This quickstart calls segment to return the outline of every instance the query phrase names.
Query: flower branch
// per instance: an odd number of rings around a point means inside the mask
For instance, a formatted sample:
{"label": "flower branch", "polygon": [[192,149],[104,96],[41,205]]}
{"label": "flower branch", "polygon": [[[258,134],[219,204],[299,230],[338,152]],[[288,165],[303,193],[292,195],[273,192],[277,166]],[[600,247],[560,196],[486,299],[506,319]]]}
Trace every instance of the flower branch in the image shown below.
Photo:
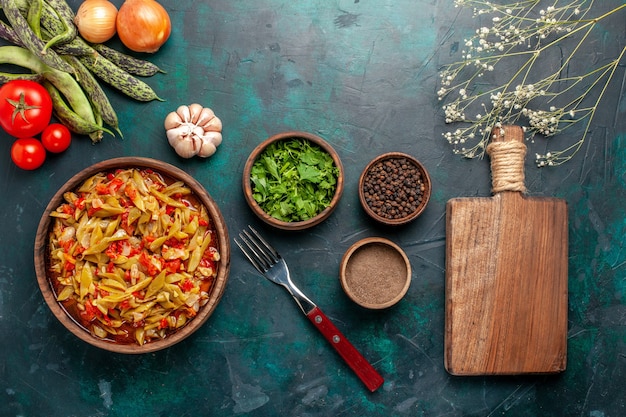
{"label": "flower branch", "polygon": [[[533,143],[536,136],[552,137],[576,125],[584,123],[582,137],[561,150],[554,150],[535,156],[539,167],[560,165],[573,157],[585,141],[598,108],[620,63],[625,58],[626,46],[620,45],[621,50],[615,58],[582,74],[568,74],[580,58],[585,45],[593,40],[593,34],[599,22],[625,9],[625,3],[595,17],[594,0],[551,1],[549,6],[543,7],[545,0],[527,0],[501,4],[480,0],[455,0],[455,6],[472,8],[474,17],[489,18],[490,24],[480,27],[473,36],[465,40],[461,60],[444,66],[440,71],[440,87],[437,93],[443,109],[446,124],[456,126],[442,134],[457,153],[469,158],[482,157],[489,142],[492,128],[505,124],[519,124],[525,128],[529,140]],[[548,59],[559,56],[559,64],[546,75],[543,57]]]}

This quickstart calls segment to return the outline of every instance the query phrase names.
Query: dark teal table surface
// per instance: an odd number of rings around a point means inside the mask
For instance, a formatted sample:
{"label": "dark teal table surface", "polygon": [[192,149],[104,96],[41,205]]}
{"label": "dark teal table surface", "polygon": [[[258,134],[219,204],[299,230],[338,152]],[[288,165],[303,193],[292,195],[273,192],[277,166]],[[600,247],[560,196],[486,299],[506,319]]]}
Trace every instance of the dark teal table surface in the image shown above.
{"label": "dark teal table surface", "polygon": [[[147,79],[165,102],[137,103],[110,91],[111,100],[118,110],[124,139],[107,137],[98,145],[76,135],[68,152],[49,157],[42,168],[29,173],[15,167],[8,156],[12,138],[0,136],[0,191],[3,203],[0,219],[0,416],[390,416],[567,416],[614,417],[626,415],[626,246],[626,114],[624,62],[620,66],[583,149],[571,162],[554,169],[538,169],[528,160],[526,183],[532,195],[563,197],[570,208],[568,370],[558,375],[511,377],[453,377],[443,367],[445,232],[445,204],[451,197],[491,195],[488,160],[466,160],[454,154],[442,135],[444,124],[437,96],[439,66],[460,52],[452,46],[473,31],[477,22],[453,7],[452,0],[338,1],[224,0],[162,0],[172,19],[173,33],[166,45],[149,59],[168,72]],[[37,286],[33,263],[33,240],[42,211],[59,186],[77,171],[99,161],[120,156],[154,157],[182,168],[201,182],[220,206],[232,237],[247,224],[255,225],[276,245],[291,266],[294,281],[313,299],[386,378],[383,388],[370,394],[308,322],[285,291],[260,277],[233,246],[230,278],[223,299],[206,324],[191,337],[171,348],[142,356],[117,355],[90,346],[69,333],[51,314]],[[327,221],[307,231],[291,233],[269,229],[251,214],[241,192],[241,174],[246,157],[255,145],[272,134],[288,130],[302,130],[321,135],[337,149],[345,166],[345,191],[338,208]],[[391,230],[373,224],[362,211],[357,198],[357,178],[370,158],[387,151],[405,151],[423,161],[433,180],[433,196],[425,213],[412,224]],[[339,262],[344,251],[359,238],[383,235],[405,249],[414,269],[409,293],[397,306],[381,312],[363,311],[343,294],[338,279]],[[179,105],[194,102],[213,108],[224,124],[224,141],[212,158],[183,160],[174,153],[164,137],[163,118]],[[600,32],[602,42],[625,41],[623,14]]]}

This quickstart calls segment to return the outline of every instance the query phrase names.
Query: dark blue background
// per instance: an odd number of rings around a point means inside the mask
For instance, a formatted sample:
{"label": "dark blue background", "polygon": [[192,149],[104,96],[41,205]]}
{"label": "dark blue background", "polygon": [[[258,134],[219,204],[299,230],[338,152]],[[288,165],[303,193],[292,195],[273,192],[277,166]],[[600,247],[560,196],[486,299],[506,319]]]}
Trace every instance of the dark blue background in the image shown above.
{"label": "dark blue background", "polygon": [[[346,1],[224,1],[162,0],[172,19],[173,33],[164,48],[147,58],[167,71],[146,80],[165,102],[137,103],[107,89],[119,115],[124,139],[108,137],[96,145],[77,135],[67,153],[49,156],[43,167],[30,173],[14,167],[8,154],[13,139],[0,135],[0,190],[4,203],[0,218],[0,404],[1,416],[278,416],[488,416],[620,416],[626,412],[623,384],[626,377],[626,251],[624,247],[626,162],[624,63],[619,67],[583,149],[572,161],[558,168],[539,170],[529,158],[526,182],[531,194],[564,198],[569,204],[570,242],[568,365],[565,374],[553,376],[459,378],[448,375],[443,367],[445,203],[452,197],[490,195],[488,160],[466,160],[454,154],[441,135],[445,128],[437,96],[439,66],[461,56],[455,44],[474,31],[478,22],[444,0]],[[201,182],[220,206],[232,236],[248,224],[256,225],[278,247],[290,265],[293,279],[325,312],[386,378],[385,386],[371,395],[311,326],[285,291],[258,276],[237,250],[233,250],[231,274],[224,297],[212,317],[196,334],[170,349],[142,356],[124,356],[99,350],[73,337],[51,314],[37,287],[32,258],[36,226],[49,199],[70,176],[95,162],[119,156],[153,157],[181,167]],[[272,134],[297,129],[320,135],[337,149],[345,167],[345,192],[338,208],[326,222],[308,231],[291,233],[268,229],[250,213],[241,190],[241,173],[246,158],[254,146]],[[426,212],[412,224],[393,230],[373,225],[360,208],[356,190],[359,173],[374,156],[391,150],[411,153],[427,166],[433,182],[433,194]],[[397,306],[382,312],[363,311],[343,294],[337,276],[342,253],[358,239],[370,236],[385,236],[403,247],[412,262],[413,278],[408,294]],[[224,142],[209,160],[178,158],[166,141],[162,120],[179,105],[194,102],[213,108],[224,124]],[[625,42],[623,13],[594,33],[593,59],[606,60]]]}

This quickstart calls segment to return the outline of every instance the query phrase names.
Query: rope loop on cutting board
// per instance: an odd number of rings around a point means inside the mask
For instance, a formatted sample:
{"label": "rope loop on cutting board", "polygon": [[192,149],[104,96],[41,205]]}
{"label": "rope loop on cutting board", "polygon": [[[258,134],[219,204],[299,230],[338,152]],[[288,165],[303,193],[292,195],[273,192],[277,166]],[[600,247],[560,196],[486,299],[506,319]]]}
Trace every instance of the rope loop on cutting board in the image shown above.
{"label": "rope loop on cutting board", "polygon": [[526,150],[526,146],[523,142],[511,141],[498,141],[489,143],[486,150],[491,159],[492,185],[492,191],[494,194],[504,191],[511,191],[526,192],[525,182],[524,165]]}

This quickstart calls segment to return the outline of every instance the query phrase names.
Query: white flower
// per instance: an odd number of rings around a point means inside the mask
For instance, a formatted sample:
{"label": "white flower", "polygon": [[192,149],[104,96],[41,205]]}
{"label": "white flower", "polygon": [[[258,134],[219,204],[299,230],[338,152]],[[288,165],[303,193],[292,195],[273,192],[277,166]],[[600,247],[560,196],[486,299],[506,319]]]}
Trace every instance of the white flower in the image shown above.
{"label": "white flower", "polygon": [[[570,39],[576,42],[576,32],[580,25],[592,20],[596,23],[622,9],[618,6],[594,20],[590,6],[583,0],[541,2],[537,0],[496,2],[485,0],[453,0],[456,7],[460,6],[473,7],[473,16],[488,24],[479,26],[471,37],[464,39],[460,61],[445,67],[440,73],[440,88],[437,92],[438,100],[450,100],[443,107],[446,123],[462,123],[464,127],[444,134],[447,141],[454,145],[454,152],[469,157],[482,156],[490,139],[490,130],[496,123],[517,124],[529,132],[529,141],[533,143],[536,135],[553,136],[566,127],[584,120],[586,116],[575,118],[582,112],[588,116],[589,109],[577,110],[578,101],[566,105],[561,103],[565,97],[562,93],[571,89],[563,84],[564,79],[560,72],[550,73],[544,79],[536,79],[534,59],[556,50],[562,39]],[[536,155],[537,166],[555,166],[567,161],[577,151],[570,147],[563,151]],[[581,98],[591,91],[584,86],[603,81],[597,79],[594,69],[579,77],[572,76],[573,85],[583,86]],[[585,36],[563,57],[569,61],[580,57],[579,48],[585,41]],[[499,77],[487,76],[490,71],[499,71]],[[543,104],[546,110],[540,110],[532,107]],[[539,10],[538,4],[553,3]],[[492,85],[500,79],[504,80],[500,86]],[[581,14],[586,15],[584,20],[574,17]],[[615,69],[620,63],[616,59],[613,64]],[[458,96],[451,94],[453,89],[458,90]],[[476,118],[468,117],[464,114],[476,114]],[[511,60],[514,66],[507,65]],[[467,76],[464,80],[456,79]],[[507,72],[508,67],[514,70]]]}

